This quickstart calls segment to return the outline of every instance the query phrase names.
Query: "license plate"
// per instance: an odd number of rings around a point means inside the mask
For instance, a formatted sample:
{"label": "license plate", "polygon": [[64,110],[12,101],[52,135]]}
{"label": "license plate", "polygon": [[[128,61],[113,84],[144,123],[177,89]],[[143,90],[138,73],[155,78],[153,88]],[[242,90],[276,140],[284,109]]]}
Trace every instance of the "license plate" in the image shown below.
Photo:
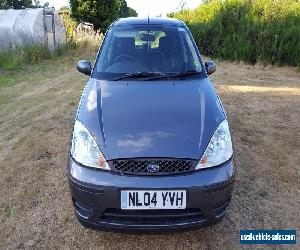
{"label": "license plate", "polygon": [[186,190],[121,190],[121,208],[125,210],[132,209],[186,209]]}

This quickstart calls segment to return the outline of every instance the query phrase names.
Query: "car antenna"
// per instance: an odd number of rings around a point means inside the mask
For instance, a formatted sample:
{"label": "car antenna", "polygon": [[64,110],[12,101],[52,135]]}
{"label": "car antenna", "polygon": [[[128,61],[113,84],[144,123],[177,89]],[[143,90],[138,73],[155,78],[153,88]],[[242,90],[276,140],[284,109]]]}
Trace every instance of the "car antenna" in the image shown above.
{"label": "car antenna", "polygon": [[[150,48],[149,37],[147,42],[148,44],[147,49],[148,47],[148,54],[150,50]],[[149,13],[149,9],[148,12],[148,26],[150,24]],[[149,29],[148,32],[149,34]]]}

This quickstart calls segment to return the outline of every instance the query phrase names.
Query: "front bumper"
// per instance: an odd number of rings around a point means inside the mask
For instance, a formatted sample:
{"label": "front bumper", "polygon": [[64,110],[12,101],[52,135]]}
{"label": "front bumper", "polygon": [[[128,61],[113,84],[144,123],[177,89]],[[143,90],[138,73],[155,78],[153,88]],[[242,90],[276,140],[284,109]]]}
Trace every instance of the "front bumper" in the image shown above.
{"label": "front bumper", "polygon": [[[123,231],[152,231],[157,232],[183,229],[183,230],[196,228],[217,223],[223,218],[230,200],[233,187],[235,172],[232,159],[218,167],[179,175],[159,176],[138,176],[122,175],[81,166],[75,162],[69,156],[68,167],[68,173],[71,193],[76,215],[81,223],[87,227],[104,230]],[[144,211],[138,210],[129,211],[120,209],[120,194],[122,189],[147,189],[151,190],[156,189],[180,189],[187,189],[187,208],[184,210],[148,210]]]}

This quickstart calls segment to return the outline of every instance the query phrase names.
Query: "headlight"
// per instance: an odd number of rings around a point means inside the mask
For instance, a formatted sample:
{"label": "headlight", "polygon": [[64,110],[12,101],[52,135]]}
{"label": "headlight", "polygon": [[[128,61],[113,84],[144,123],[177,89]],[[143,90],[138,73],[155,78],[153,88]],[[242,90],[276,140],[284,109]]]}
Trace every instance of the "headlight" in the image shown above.
{"label": "headlight", "polygon": [[214,133],[201,159],[196,167],[196,170],[199,169],[207,168],[219,165],[225,162],[230,159],[233,153],[231,137],[227,120],[225,119],[224,121],[220,123],[220,124]]}
{"label": "headlight", "polygon": [[111,170],[100,150],[94,138],[81,121],[76,120],[74,126],[72,139],[71,146],[71,154],[74,159],[79,163],[86,166],[107,170]]}

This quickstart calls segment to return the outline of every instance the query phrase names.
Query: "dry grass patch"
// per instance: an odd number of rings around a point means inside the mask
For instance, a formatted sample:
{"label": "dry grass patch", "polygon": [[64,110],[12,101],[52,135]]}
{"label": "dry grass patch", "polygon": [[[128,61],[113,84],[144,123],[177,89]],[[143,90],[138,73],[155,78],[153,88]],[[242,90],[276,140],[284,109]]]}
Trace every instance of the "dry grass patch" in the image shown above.
{"label": "dry grass patch", "polygon": [[164,248],[225,249],[240,248],[239,239],[239,230],[254,228],[293,228],[300,229],[299,198],[300,153],[300,117],[299,113],[300,101],[299,93],[300,83],[300,73],[291,68],[283,68],[255,66],[222,62],[218,63],[218,68],[212,78],[226,110],[232,130],[235,152],[235,159],[238,175],[231,205],[225,218],[220,224],[192,232],[153,236],[145,235],[127,235],[94,231],[81,227],[74,215],[68,188],[66,173],[66,164],[70,132],[79,99],[87,78],[74,70],[76,58],[64,58],[47,62],[38,70],[32,70],[22,76],[17,76],[15,83],[0,87],[0,167],[1,171],[0,180],[0,248],[143,248]]}

